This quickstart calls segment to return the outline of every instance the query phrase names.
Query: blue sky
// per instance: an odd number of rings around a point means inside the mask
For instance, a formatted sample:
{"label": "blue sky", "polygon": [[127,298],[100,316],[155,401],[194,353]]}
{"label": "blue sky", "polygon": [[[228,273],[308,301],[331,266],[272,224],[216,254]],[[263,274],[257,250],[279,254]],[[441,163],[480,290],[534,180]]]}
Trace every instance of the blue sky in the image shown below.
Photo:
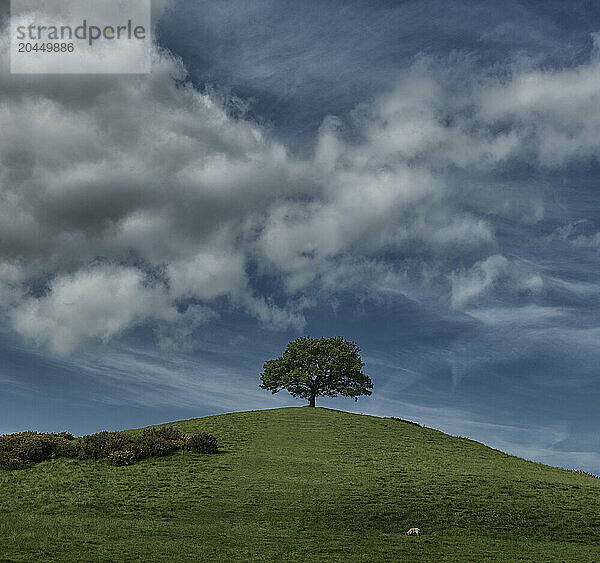
{"label": "blue sky", "polygon": [[262,362],[280,354],[289,340],[301,335],[341,335],[358,341],[375,389],[369,398],[321,400],[323,406],[409,419],[537,461],[600,472],[597,400],[600,390],[600,200],[598,196],[600,132],[600,8],[588,2],[304,2],[156,2],[156,46],[151,76],[16,77],[8,74],[3,43],[0,92],[0,433],[32,428],[80,433],[150,424],[229,411],[303,404],[282,392],[273,396],[257,387]]}

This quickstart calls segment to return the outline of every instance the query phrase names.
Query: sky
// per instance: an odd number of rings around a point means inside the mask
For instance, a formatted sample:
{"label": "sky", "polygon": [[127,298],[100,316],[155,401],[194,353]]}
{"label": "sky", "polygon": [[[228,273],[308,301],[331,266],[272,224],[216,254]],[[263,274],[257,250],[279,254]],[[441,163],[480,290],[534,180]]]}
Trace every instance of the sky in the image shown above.
{"label": "sky", "polygon": [[0,39],[0,434],[24,430],[88,432],[135,427],[226,412],[303,405],[284,391],[274,395],[258,387],[262,363],[281,354],[290,339],[339,335],[357,341],[374,387],[371,397],[319,399],[316,404],[360,413],[404,418],[535,461],[599,473],[600,324],[600,6],[591,2],[394,1],[175,1],[153,3],[154,38],[152,73],[145,75],[9,75],[6,28]]}

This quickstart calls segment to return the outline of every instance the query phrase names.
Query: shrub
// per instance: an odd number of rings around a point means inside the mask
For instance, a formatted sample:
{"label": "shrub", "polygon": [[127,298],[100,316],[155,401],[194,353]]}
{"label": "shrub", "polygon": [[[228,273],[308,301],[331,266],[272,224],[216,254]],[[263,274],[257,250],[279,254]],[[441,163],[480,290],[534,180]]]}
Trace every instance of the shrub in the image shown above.
{"label": "shrub", "polygon": [[164,428],[151,428],[142,430],[139,435],[136,436],[137,444],[141,451],[144,457],[162,456],[167,455],[177,450],[182,448],[183,433],[174,427],[166,427]]}
{"label": "shrub", "polygon": [[188,435],[186,437],[185,445],[186,449],[196,453],[210,454],[217,453],[218,451],[217,439],[212,435],[208,433],[204,432],[200,433]]}
{"label": "shrub", "polygon": [[78,451],[78,456],[82,459],[99,459],[107,456],[110,452],[107,448],[110,433],[107,431],[103,431],[98,433],[84,436],[80,438],[77,445]]}
{"label": "shrub", "polygon": [[15,457],[11,457],[3,455],[0,455],[0,467],[13,470],[18,469],[22,469],[26,466],[24,460]]}
{"label": "shrub", "polygon": [[36,433],[25,433],[12,442],[12,452],[19,458],[29,462],[37,463],[48,459],[52,457],[54,446],[52,439]]}
{"label": "shrub", "polygon": [[104,431],[84,436],[75,441],[70,433],[65,432],[50,434],[31,432],[24,432],[0,437],[0,467],[11,469],[21,469],[30,464],[57,457],[76,457],[95,460],[107,458],[110,463],[117,466],[130,465],[139,460],[150,457],[167,455],[179,449],[184,449],[198,453],[217,453],[217,439],[208,433],[192,434],[184,434],[174,426],[160,428],[147,428],[136,434]]}
{"label": "shrub", "polygon": [[64,438],[56,439],[55,446],[55,457],[61,457],[70,458],[77,457],[78,453],[77,447],[73,442],[68,439]]}
{"label": "shrub", "polygon": [[68,432],[58,432],[60,433],[56,433],[50,434],[57,437],[65,438],[65,439],[70,441],[74,440],[75,436]]}
{"label": "shrub", "polygon": [[71,457],[75,455],[76,449],[67,436],[72,436],[67,433],[54,434],[33,432],[29,431],[8,435],[0,436],[0,466],[11,469],[23,468],[31,463],[38,463],[45,460],[57,457]]}
{"label": "shrub", "polygon": [[153,428],[147,428],[141,431],[139,435],[150,435],[162,438],[166,440],[172,441],[176,441],[181,439],[184,435],[177,427],[171,426],[165,426],[167,427]]}
{"label": "shrub", "polygon": [[128,434],[121,432],[111,432],[105,431],[95,434],[84,436],[80,439],[78,446],[79,450],[79,457],[83,459],[98,459],[108,457],[115,452],[129,451],[138,460],[150,457],[167,455],[182,447],[183,433],[174,427],[144,429],[138,434]]}
{"label": "shrub", "polygon": [[110,463],[116,466],[123,466],[132,465],[136,462],[138,458],[135,452],[131,449],[125,449],[123,450],[117,450],[112,452],[108,455],[108,459]]}
{"label": "shrub", "polygon": [[115,432],[104,431],[81,437],[77,445],[78,455],[81,459],[93,459],[95,460],[108,457],[112,452],[125,449],[129,446],[134,446],[135,438],[124,433],[116,431]]}

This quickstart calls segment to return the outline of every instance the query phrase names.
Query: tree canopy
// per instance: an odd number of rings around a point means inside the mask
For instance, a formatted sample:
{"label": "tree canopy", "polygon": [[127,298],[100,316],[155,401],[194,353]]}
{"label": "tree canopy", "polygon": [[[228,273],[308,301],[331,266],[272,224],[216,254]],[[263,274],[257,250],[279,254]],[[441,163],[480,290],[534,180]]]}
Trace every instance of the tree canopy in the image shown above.
{"label": "tree canopy", "polygon": [[359,347],[355,342],[347,341],[342,336],[316,339],[306,336],[290,342],[281,357],[264,362],[260,387],[275,393],[285,388],[292,396],[307,399],[311,407],[315,407],[315,400],[317,396],[335,397],[339,395],[357,398],[361,395],[371,395],[372,381],[361,370],[365,364],[361,360]]}

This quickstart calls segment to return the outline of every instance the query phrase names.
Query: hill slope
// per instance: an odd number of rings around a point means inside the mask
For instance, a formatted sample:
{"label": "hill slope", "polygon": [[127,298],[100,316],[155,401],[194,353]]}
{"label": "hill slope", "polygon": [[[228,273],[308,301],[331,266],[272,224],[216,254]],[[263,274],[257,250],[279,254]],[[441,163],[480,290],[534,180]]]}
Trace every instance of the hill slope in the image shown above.
{"label": "hill slope", "polygon": [[[528,462],[488,448],[483,445],[404,422],[317,408],[302,407],[221,415],[174,423],[185,432],[208,431],[218,436],[223,453],[211,457],[180,452],[165,458],[150,459],[129,467],[113,467],[101,462],[62,459],[42,463],[25,471],[0,471],[0,561],[66,560],[263,561],[505,561],[600,561],[600,480]],[[407,537],[404,532],[413,525],[422,528],[422,538]]]}

